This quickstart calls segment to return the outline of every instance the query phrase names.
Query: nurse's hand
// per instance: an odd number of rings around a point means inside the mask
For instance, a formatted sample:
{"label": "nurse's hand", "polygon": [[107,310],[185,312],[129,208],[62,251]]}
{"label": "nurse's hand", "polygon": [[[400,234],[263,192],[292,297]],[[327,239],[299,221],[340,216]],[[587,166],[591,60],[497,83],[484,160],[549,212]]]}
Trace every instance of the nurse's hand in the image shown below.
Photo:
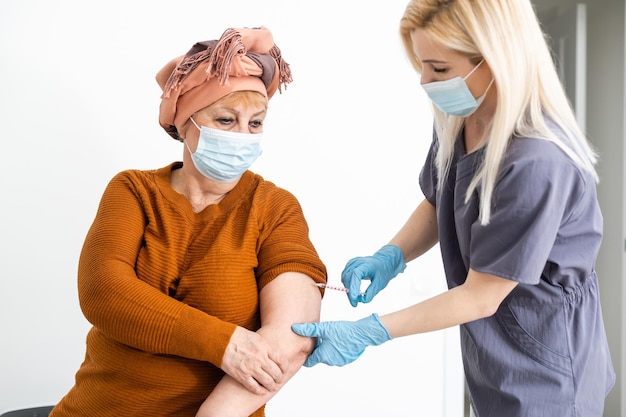
{"label": "nurse's hand", "polygon": [[293,324],[291,329],[300,336],[317,337],[317,347],[306,360],[304,366],[311,367],[319,363],[335,366],[343,366],[356,360],[368,346],[377,346],[393,338],[381,322],[378,316],[375,312],[372,315],[354,322],[342,321],[335,321],[315,323]]}
{"label": "nurse's hand", "polygon": [[289,362],[285,355],[272,349],[269,343],[259,334],[238,326],[233,334],[224,354],[222,361],[221,369],[253,393],[261,395],[276,391],[280,388],[279,384],[283,381],[285,371],[289,368]]}
{"label": "nurse's hand", "polygon": [[[350,260],[346,265],[341,275],[341,280],[345,287],[349,289],[348,296],[350,302],[353,307],[357,306],[358,302],[367,303],[371,301],[377,293],[386,287],[390,280],[402,272],[406,267],[401,249],[397,246],[389,244],[384,246],[373,255],[364,257],[357,257]],[[362,280],[370,280],[371,282],[365,292],[361,295],[361,284]]]}

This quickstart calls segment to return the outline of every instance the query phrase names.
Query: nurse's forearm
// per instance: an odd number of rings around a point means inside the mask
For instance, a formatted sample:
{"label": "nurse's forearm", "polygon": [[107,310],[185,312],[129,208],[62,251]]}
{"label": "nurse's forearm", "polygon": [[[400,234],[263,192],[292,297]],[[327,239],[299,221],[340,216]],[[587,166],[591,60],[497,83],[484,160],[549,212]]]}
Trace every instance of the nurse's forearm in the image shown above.
{"label": "nurse's forearm", "polygon": [[434,297],[402,310],[379,317],[393,338],[444,329],[493,315],[501,303],[518,283],[503,278],[471,270],[465,283]]}
{"label": "nurse's forearm", "polygon": [[408,262],[422,255],[435,245],[438,241],[438,229],[437,224],[436,209],[431,203],[424,199],[418,206],[403,226],[389,243],[400,247],[403,253],[405,262]]}

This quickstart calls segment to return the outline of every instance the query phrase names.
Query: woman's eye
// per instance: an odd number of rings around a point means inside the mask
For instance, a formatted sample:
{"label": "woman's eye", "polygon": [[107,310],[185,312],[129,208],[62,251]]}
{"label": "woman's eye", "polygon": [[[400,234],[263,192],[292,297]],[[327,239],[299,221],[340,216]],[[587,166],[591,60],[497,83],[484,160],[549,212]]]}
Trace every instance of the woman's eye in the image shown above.
{"label": "woman's eye", "polygon": [[255,121],[251,121],[250,124],[253,128],[258,128],[262,126],[263,125],[263,121],[261,120],[253,120]]}
{"label": "woman's eye", "polygon": [[218,118],[217,121],[220,124],[225,125],[229,125],[233,123],[233,119],[231,118]]}
{"label": "woman's eye", "polygon": [[433,71],[436,73],[443,73],[447,72],[447,68],[433,68]]}

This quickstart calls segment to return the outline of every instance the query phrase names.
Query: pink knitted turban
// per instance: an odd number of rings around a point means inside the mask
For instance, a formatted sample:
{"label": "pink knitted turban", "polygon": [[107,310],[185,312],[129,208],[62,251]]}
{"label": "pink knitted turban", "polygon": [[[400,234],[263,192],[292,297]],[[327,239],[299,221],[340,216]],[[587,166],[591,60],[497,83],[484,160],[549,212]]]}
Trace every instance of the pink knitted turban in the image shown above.
{"label": "pink knitted turban", "polygon": [[180,140],[178,133],[191,115],[234,91],[258,91],[269,99],[278,90],[282,92],[281,86],[292,81],[289,65],[282,59],[280,50],[274,43],[272,34],[266,27],[258,28],[230,28],[223,33],[220,39],[196,43],[185,55],[171,60],[156,74],[156,79],[162,90],[159,118],[160,125],[174,138]]}

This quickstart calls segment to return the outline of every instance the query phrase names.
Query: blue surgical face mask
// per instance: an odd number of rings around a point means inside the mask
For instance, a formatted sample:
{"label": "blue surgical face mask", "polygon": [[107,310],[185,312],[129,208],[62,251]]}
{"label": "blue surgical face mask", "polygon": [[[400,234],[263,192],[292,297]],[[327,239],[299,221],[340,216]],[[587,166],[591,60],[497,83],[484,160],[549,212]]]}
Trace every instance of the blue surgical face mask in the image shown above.
{"label": "blue surgical face mask", "polygon": [[221,182],[230,182],[239,178],[262,153],[260,142],[263,133],[253,134],[226,131],[209,128],[205,126],[199,127],[191,117],[192,123],[201,131],[196,151],[192,152],[185,141],[193,162],[198,171],[206,177]]}
{"label": "blue surgical face mask", "polygon": [[457,77],[447,80],[428,83],[422,85],[427,94],[437,107],[449,115],[464,117],[468,117],[480,106],[493,82],[492,80],[483,94],[477,99],[474,98],[465,81],[485,60],[481,60],[464,78]]}

